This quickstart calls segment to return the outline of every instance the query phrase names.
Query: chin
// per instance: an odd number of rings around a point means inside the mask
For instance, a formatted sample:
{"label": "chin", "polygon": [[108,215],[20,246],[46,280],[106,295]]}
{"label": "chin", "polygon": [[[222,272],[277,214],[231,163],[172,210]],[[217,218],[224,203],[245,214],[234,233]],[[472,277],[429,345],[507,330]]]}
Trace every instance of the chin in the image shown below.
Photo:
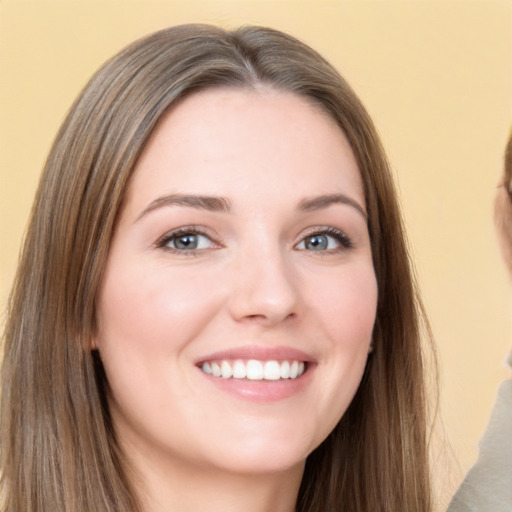
{"label": "chin", "polygon": [[211,460],[219,464],[227,471],[243,474],[259,474],[284,472],[296,469],[302,470],[308,456],[323,440],[325,436],[318,436],[312,437],[295,425],[292,429],[283,429],[281,435],[276,435],[277,430],[271,431],[268,426],[259,430],[259,434],[250,435],[245,438],[227,434],[223,442],[216,443],[215,449],[211,454]]}
{"label": "chin", "polygon": [[305,464],[307,453],[296,454],[282,452],[278,450],[269,449],[258,453],[246,453],[242,455],[236,454],[232,457],[228,456],[223,459],[221,464],[216,467],[223,469],[227,472],[243,475],[254,475],[277,474],[296,470],[302,472]]}

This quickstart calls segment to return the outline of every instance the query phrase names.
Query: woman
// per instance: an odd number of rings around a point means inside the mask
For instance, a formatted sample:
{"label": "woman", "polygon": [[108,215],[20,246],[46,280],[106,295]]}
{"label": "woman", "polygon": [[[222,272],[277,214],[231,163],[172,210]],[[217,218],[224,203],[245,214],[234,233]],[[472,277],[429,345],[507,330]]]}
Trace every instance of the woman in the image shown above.
{"label": "woman", "polygon": [[5,335],[2,404],[2,485],[6,511],[144,511],[177,510],[430,511],[422,356],[419,339],[419,300],[416,296],[395,194],[386,158],[370,118],[352,90],[324,59],[296,39],[269,29],[247,27],[232,32],[196,25],[166,29],[133,44],[100,69],[76,101],[56,138],[39,187],[11,299]]}

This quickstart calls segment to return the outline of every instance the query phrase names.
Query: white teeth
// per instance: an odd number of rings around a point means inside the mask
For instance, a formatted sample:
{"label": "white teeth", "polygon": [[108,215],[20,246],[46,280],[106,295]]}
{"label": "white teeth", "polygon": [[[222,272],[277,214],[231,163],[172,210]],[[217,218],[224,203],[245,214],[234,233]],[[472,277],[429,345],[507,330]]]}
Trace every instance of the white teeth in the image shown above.
{"label": "white teeth", "polygon": [[280,374],[281,378],[286,379],[290,378],[290,365],[288,361],[285,361],[281,364],[280,369]]}
{"label": "white teeth", "polygon": [[222,361],[221,368],[221,377],[226,379],[227,378],[231,377],[233,372],[232,371],[231,365],[226,361]]}
{"label": "white teeth", "polygon": [[212,374],[217,377],[220,377],[222,372],[220,366],[216,363],[212,363],[211,366]]}
{"label": "white teeth", "polygon": [[[299,364],[297,361],[293,361],[290,368],[290,378],[293,379],[297,377],[298,375]],[[213,369],[213,364],[212,367]]]}
{"label": "white teeth", "polygon": [[261,361],[255,360],[249,360],[247,363],[247,379],[252,380],[263,380],[263,365]]}
{"label": "white teeth", "polygon": [[246,369],[246,365],[241,361],[235,361],[233,368],[233,377],[239,379],[246,378],[247,374]]}
{"label": "white teeth", "polygon": [[280,378],[280,366],[278,362],[276,361],[267,361],[264,366],[263,372],[263,376],[265,380],[279,380]]}
{"label": "white teeth", "polygon": [[201,366],[202,371],[207,374],[226,379],[233,378],[238,379],[259,380],[276,381],[282,379],[294,379],[301,376],[305,372],[306,366],[304,362],[295,360],[289,361],[288,360],[279,362],[275,360],[263,361],[252,359],[247,361],[241,360],[237,360],[233,361],[223,360],[215,362],[204,362]]}

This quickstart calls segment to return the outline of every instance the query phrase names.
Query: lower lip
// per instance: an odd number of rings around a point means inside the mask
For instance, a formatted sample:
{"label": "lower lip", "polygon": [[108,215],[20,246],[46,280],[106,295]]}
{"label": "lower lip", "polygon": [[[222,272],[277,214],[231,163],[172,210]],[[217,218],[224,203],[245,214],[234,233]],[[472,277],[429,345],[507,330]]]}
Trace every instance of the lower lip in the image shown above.
{"label": "lower lip", "polygon": [[245,400],[261,402],[270,402],[282,400],[289,398],[301,392],[307,386],[311,379],[314,369],[313,365],[309,365],[305,373],[299,377],[292,379],[284,379],[275,381],[261,380],[253,381],[253,380],[229,378],[225,379],[207,374],[198,369],[205,378],[219,389],[223,391],[234,395]]}

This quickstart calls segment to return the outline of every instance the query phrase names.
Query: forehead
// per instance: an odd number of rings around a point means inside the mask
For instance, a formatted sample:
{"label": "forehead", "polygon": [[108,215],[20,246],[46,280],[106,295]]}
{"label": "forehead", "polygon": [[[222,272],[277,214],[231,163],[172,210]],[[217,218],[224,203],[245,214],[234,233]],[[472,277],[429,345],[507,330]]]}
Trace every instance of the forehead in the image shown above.
{"label": "forehead", "polygon": [[229,195],[251,190],[262,192],[280,192],[287,195],[319,193],[350,192],[364,204],[360,174],[348,141],[334,120],[320,108],[304,98],[293,93],[264,88],[253,90],[224,88],[205,90],[187,97],[172,108],[157,125],[136,166],[128,190],[128,198],[138,196],[141,201],[150,201],[156,193],[184,192]]}

